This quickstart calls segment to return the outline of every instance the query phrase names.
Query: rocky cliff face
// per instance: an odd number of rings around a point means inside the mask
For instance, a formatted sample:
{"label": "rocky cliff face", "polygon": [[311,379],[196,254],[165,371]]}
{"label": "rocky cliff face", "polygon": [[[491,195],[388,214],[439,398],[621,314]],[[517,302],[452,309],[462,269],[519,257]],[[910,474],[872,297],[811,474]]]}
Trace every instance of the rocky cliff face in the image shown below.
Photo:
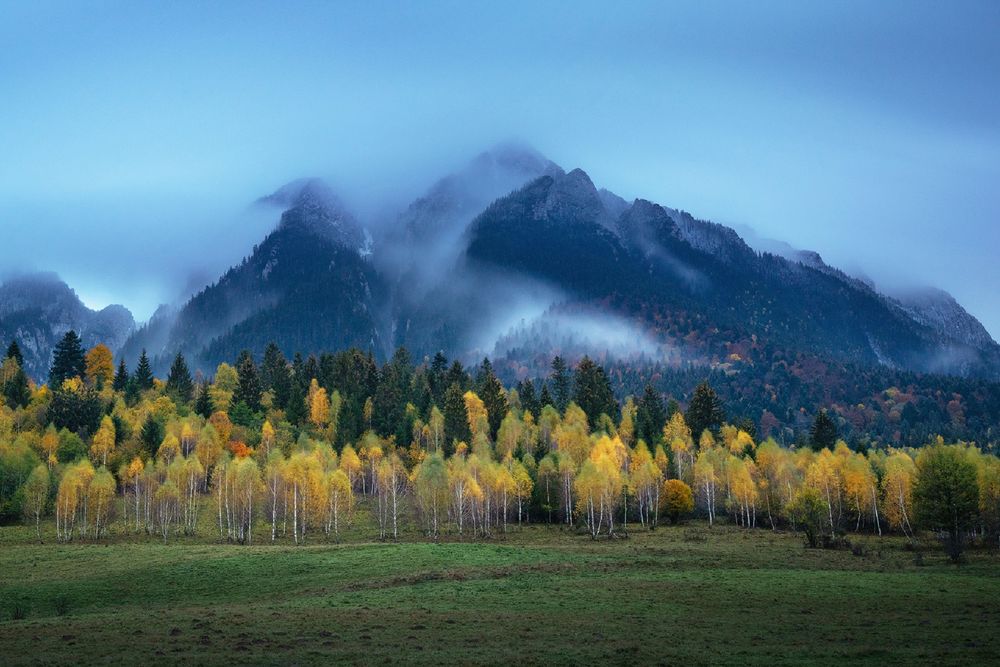
{"label": "rocky cliff face", "polygon": [[0,341],[6,346],[12,340],[16,339],[25,357],[25,371],[36,381],[47,379],[53,349],[65,333],[71,329],[77,331],[87,348],[102,342],[116,353],[134,329],[135,323],[131,313],[123,306],[113,305],[97,311],[87,308],[72,289],[54,274],[27,274],[10,279],[0,285]]}

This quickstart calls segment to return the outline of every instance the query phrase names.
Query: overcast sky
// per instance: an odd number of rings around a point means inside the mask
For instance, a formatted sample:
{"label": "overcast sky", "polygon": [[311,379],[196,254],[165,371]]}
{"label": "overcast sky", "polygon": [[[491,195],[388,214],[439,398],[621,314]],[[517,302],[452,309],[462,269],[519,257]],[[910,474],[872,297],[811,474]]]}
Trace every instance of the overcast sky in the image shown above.
{"label": "overcast sky", "polygon": [[931,284],[946,288],[1000,338],[1000,2],[616,3],[389,3],[0,2],[0,270],[56,270],[93,307],[122,301],[141,319],[189,285],[204,284],[249,251],[276,220],[247,210],[249,202],[299,175],[325,175],[344,198],[362,210],[387,209],[418,193],[444,172],[492,144],[513,138],[528,142],[565,168],[583,167],[596,182],[630,199],[639,196],[820,252],[831,263],[884,281]]}

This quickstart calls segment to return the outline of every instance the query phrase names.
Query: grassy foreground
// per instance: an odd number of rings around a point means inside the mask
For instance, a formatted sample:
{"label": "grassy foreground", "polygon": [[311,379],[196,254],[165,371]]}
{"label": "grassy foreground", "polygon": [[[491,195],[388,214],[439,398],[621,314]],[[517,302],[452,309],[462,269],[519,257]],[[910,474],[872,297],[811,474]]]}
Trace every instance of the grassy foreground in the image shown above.
{"label": "grassy foreground", "polygon": [[[866,555],[804,549],[799,536],[697,524],[633,533],[628,540],[597,541],[556,528],[530,527],[490,542],[425,543],[410,535],[404,543],[237,546],[184,538],[167,545],[148,540],[95,544],[32,544],[23,528],[0,528],[0,660],[1,664],[186,663],[484,663],[559,664],[612,663],[653,664],[998,664],[1000,656],[1000,558],[981,551],[959,568],[947,565],[939,553],[928,554],[922,567],[897,539],[868,539]],[[26,617],[11,618],[16,605]]]}

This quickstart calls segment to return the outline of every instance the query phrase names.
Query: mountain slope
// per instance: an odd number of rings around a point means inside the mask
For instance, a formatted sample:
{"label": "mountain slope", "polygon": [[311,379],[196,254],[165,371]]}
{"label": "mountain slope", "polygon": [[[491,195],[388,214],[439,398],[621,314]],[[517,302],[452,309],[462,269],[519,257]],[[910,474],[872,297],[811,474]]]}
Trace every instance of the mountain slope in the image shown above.
{"label": "mountain slope", "polygon": [[121,305],[111,305],[99,311],[90,310],[80,300],[76,293],[54,274],[41,273],[21,276],[9,280],[0,285],[0,340],[5,346],[13,339],[17,340],[25,359],[25,372],[36,380],[45,380],[48,375],[53,348],[66,332],[73,328],[80,335],[86,349],[102,342],[114,352],[119,349],[134,329],[135,323],[131,313]]}
{"label": "mountain slope", "polygon": [[219,280],[190,299],[171,321],[165,343],[153,348],[154,331],[146,330],[126,346],[133,355],[148,342],[150,349],[156,349],[154,365],[163,370],[177,351],[184,351],[194,366],[210,372],[220,361],[233,359],[243,348],[260,354],[268,342],[275,339],[287,350],[311,351],[355,346],[382,351],[380,319],[385,290],[366,256],[369,250],[366,233],[325,186],[315,180],[297,181],[261,201],[265,204],[289,205],[275,230],[264,239],[242,263],[226,272]]}

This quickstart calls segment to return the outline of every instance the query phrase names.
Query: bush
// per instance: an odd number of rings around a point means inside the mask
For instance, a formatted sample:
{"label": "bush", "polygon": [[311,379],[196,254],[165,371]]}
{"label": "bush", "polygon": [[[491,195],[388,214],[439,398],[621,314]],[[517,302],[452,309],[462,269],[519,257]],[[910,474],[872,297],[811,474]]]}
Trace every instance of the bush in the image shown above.
{"label": "bush", "polygon": [[665,482],[661,499],[661,506],[665,514],[669,518],[670,522],[676,524],[682,516],[690,514],[694,509],[694,501],[692,489],[683,481],[676,479],[670,479]]}
{"label": "bush", "polygon": [[830,535],[823,530],[828,522],[828,507],[817,490],[809,487],[801,487],[787,507],[788,514],[791,519],[804,533],[809,547],[814,548],[820,546],[821,537],[825,537],[822,544],[826,549],[831,547]]}

